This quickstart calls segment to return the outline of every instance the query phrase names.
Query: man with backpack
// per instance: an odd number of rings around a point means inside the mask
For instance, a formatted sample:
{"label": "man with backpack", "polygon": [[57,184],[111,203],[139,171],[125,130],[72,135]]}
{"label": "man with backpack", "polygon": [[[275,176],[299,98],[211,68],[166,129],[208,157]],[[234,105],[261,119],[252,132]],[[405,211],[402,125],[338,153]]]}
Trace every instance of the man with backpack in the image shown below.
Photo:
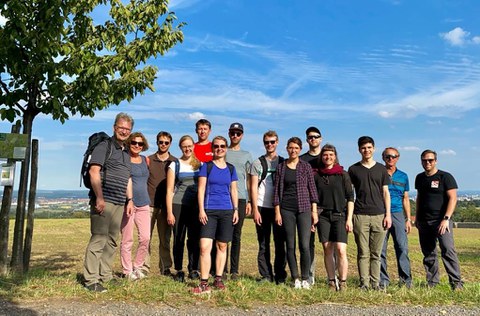
{"label": "man with backpack", "polygon": [[130,157],[124,144],[131,132],[134,122],[132,117],[125,113],[120,113],[116,116],[113,128],[114,134],[111,138],[101,142],[94,147],[91,156],[88,169],[90,190],[89,194],[90,200],[91,237],[86,250],[84,264],[85,289],[94,292],[106,292],[105,284],[113,279],[112,263],[117,245],[117,240],[125,207],[128,215],[133,211],[131,172],[130,167]]}
{"label": "man with backpack", "polygon": [[[256,227],[257,237],[259,245],[258,258],[257,256],[259,272],[261,276],[258,282],[269,282],[284,283],[287,276],[285,268],[286,264],[285,233],[283,227],[279,226],[275,223],[275,215],[273,203],[274,179],[274,175],[278,164],[284,160],[282,157],[278,156],[276,151],[278,144],[278,134],[274,131],[267,131],[263,136],[263,142],[267,153],[254,161],[250,169],[251,183],[251,201],[254,220]],[[270,260],[270,237],[272,229],[275,248],[275,256],[273,270]]]}

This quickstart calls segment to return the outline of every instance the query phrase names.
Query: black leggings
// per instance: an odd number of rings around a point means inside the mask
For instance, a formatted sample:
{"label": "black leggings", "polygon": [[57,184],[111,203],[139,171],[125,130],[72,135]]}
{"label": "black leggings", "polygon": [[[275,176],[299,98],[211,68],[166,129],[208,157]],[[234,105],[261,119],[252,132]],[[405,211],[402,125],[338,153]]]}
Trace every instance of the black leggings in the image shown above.
{"label": "black leggings", "polygon": [[296,230],[298,230],[300,256],[301,276],[302,280],[309,280],[310,260],[310,252],[311,220],[311,212],[301,212],[281,209],[282,222],[285,229],[286,239],[287,259],[291,274],[291,275],[294,280],[299,278],[298,268],[295,250],[296,250]]}

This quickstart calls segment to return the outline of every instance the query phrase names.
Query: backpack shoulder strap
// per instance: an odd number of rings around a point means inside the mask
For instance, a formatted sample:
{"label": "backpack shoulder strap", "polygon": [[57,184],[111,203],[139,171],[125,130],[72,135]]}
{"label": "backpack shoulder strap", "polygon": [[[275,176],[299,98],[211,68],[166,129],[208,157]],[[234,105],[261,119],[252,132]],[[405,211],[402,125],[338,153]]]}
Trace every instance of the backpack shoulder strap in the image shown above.
{"label": "backpack shoulder strap", "polygon": [[207,162],[206,161],[207,167],[207,178],[208,178],[211,171],[213,167],[213,162],[211,161]]}
{"label": "backpack shoulder strap", "polygon": [[235,169],[234,165],[228,162],[226,162],[227,166],[228,167],[230,172],[231,178],[232,179],[233,177],[234,167]]}
{"label": "backpack shoulder strap", "polygon": [[266,177],[268,172],[268,165],[265,156],[260,156],[259,159],[260,162],[262,167],[262,173],[258,182],[258,184],[259,186]]}

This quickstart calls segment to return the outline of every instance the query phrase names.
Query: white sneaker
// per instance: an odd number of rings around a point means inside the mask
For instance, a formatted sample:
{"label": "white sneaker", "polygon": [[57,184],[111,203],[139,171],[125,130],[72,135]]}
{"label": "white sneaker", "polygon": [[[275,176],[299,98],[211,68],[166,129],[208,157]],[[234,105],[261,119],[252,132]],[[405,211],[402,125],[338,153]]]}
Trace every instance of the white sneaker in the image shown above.
{"label": "white sneaker", "polygon": [[301,287],[304,289],[310,290],[311,286],[308,280],[303,280],[301,284]]}
{"label": "white sneaker", "polygon": [[315,283],[315,279],[314,276],[310,276],[308,281],[312,287]]}
{"label": "white sneaker", "polygon": [[301,289],[302,287],[302,283],[299,279],[295,279],[294,286],[295,289]]}
{"label": "white sneaker", "polygon": [[136,281],[138,278],[136,274],[134,273],[136,272],[131,272],[125,276],[128,279],[126,280],[132,281]]}
{"label": "white sneaker", "polygon": [[135,269],[133,273],[134,273],[137,278],[138,279],[142,279],[146,277],[146,276],[142,270],[141,268],[136,268],[138,269]]}

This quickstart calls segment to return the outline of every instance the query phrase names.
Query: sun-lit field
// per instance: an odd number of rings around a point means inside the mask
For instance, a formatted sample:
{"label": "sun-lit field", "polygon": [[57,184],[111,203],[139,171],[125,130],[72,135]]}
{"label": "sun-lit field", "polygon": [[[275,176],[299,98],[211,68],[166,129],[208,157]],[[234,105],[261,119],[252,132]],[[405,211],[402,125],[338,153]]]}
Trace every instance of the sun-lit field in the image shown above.
{"label": "sun-lit field", "polygon": [[[393,283],[386,292],[361,291],[357,289],[358,277],[356,266],[356,247],[351,234],[349,241],[349,267],[348,290],[343,293],[333,293],[327,290],[322,248],[320,244],[316,244],[317,269],[316,270],[317,282],[311,291],[295,290],[289,285],[257,284],[255,280],[258,276],[256,261],[257,243],[252,219],[246,219],[243,233],[240,272],[242,276],[238,281],[227,281],[227,291],[215,293],[206,298],[198,298],[190,293],[193,282],[179,283],[158,274],[158,237],[154,236],[152,246],[153,251],[151,261],[154,269],[148,278],[137,282],[122,281],[121,285],[109,288],[109,293],[93,294],[85,291],[77,279],[82,272],[84,251],[90,235],[88,219],[56,219],[54,220],[35,220],[32,260],[29,274],[23,278],[12,276],[0,279],[0,295],[12,301],[55,298],[60,299],[94,300],[100,295],[104,298],[122,301],[137,301],[146,303],[175,305],[192,304],[200,299],[208,301],[212,306],[222,306],[233,305],[247,308],[258,304],[276,304],[295,305],[327,302],[360,305],[387,305],[391,304],[442,305],[454,304],[477,307],[480,302],[480,230],[472,229],[454,229],[455,241],[460,260],[463,277],[466,283],[464,292],[454,292],[450,290],[445,272],[441,265],[442,281],[441,285],[434,289],[429,289],[425,286],[421,252],[419,247],[417,230],[413,230],[409,237],[410,255],[414,280],[414,288],[409,290],[397,286],[396,266],[392,244],[389,254],[390,275]],[[121,267],[117,252],[114,269],[120,273]]]}

